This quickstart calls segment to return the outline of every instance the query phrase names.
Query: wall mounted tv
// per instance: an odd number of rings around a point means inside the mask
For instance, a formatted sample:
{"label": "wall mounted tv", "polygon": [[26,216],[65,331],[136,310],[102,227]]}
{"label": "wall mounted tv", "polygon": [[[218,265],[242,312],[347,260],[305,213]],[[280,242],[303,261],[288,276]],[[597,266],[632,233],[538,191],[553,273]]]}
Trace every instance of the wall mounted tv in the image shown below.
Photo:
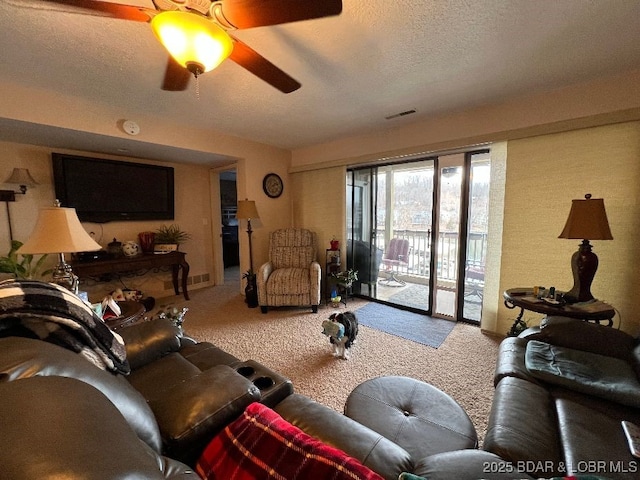
{"label": "wall mounted tv", "polygon": [[174,218],[174,170],[170,167],[93,158],[56,153],[52,153],[53,170],[56,198],[60,200],[62,206],[75,208],[80,221],[102,223],[112,221],[143,220],[169,220]]}

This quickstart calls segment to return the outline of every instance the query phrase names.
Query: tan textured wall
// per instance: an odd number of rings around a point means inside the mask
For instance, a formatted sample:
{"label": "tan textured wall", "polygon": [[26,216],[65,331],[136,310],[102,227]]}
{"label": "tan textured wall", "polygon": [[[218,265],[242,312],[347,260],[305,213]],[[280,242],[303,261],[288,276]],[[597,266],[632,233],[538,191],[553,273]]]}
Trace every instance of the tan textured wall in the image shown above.
{"label": "tan textured wall", "polygon": [[324,254],[329,245],[330,240],[334,237],[340,240],[343,256],[346,255],[345,247],[346,227],[345,221],[346,215],[346,170],[343,166],[320,170],[291,174],[294,201],[293,226],[310,229],[316,232],[319,246],[318,259],[324,271]]}
{"label": "tan textured wall", "polygon": [[[509,142],[504,215],[504,233],[502,243],[501,289],[538,285],[568,290],[573,283],[569,260],[581,241],[557,238],[563,228],[573,199],[584,198],[586,192],[604,200],[614,241],[592,241],[600,262],[591,290],[594,296],[613,305],[621,313],[616,318],[616,326],[635,335],[640,328],[640,316],[637,312],[640,277],[637,270],[639,257],[637,241],[640,231],[640,122],[625,123],[537,137]],[[513,322],[514,312],[501,305],[497,326],[498,333],[505,333]],[[528,313],[525,318],[536,324],[540,316]]]}

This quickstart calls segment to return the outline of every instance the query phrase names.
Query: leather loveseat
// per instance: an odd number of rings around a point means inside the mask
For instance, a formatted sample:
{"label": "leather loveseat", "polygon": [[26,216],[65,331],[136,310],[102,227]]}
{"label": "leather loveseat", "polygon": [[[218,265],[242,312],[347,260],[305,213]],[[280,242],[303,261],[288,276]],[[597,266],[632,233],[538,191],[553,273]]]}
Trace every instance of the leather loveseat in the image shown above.
{"label": "leather loveseat", "polygon": [[564,317],[547,317],[540,326],[525,330],[519,336],[505,339],[501,344],[495,375],[495,391],[488,428],[483,447],[536,477],[575,475],[596,475],[613,479],[640,479],[640,460],[631,455],[621,425],[623,419],[640,425],[640,344],[638,340],[620,330]]}

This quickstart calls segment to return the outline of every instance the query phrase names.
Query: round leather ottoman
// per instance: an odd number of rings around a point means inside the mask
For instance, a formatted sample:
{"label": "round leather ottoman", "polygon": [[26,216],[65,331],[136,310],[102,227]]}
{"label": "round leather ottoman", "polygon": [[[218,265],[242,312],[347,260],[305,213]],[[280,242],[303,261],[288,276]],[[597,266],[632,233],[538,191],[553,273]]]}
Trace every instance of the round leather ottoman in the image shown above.
{"label": "round leather ottoman", "polygon": [[469,417],[462,407],[447,394],[429,384],[409,377],[393,376],[383,376],[363,382],[350,393],[345,405],[345,415],[368,427],[399,445],[415,458],[422,458],[433,454],[461,449],[478,448],[477,433]]}

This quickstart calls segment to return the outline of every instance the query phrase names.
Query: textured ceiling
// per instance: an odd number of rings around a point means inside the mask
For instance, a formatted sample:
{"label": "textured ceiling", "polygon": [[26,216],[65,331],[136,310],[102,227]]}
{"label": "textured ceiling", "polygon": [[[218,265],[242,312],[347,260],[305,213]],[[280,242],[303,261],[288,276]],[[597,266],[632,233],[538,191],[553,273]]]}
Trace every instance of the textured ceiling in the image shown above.
{"label": "textured ceiling", "polygon": [[[286,96],[230,61],[199,78],[199,99],[193,81],[186,92],[167,92],[160,89],[167,58],[147,24],[62,12],[40,0],[1,0],[0,9],[0,80],[85,98],[93,102],[122,108],[124,118],[136,118],[136,114],[153,115],[287,149],[292,149],[409,123],[441,114],[497,102],[528,93],[552,89],[640,67],[640,0],[571,0],[549,1],[511,0],[343,0],[343,12],[340,16],[238,31],[233,34],[302,83],[302,88]],[[23,126],[0,120],[0,127],[17,135]],[[74,147],[84,136],[71,132],[65,146]],[[416,113],[388,121],[385,117],[414,108]],[[151,6],[150,0],[122,0],[118,3]],[[161,158],[151,144],[148,158]],[[105,141],[108,150],[110,139],[93,137],[93,142]]]}

